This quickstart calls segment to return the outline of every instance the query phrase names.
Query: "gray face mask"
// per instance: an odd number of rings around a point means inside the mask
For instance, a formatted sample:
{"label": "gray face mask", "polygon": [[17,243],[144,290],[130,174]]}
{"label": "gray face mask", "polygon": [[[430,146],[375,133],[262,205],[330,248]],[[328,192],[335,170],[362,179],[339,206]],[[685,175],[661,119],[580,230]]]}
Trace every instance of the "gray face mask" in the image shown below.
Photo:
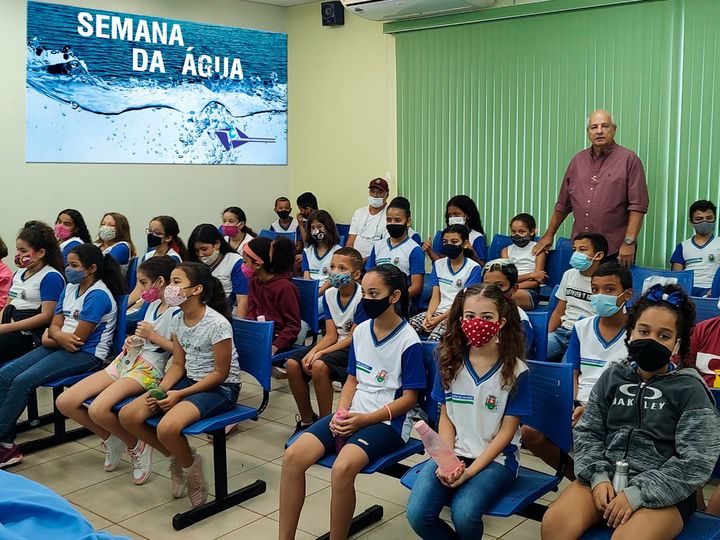
{"label": "gray face mask", "polygon": [[702,222],[698,223],[692,223],[693,228],[695,229],[696,233],[703,236],[708,235],[714,232],[715,226],[715,222]]}

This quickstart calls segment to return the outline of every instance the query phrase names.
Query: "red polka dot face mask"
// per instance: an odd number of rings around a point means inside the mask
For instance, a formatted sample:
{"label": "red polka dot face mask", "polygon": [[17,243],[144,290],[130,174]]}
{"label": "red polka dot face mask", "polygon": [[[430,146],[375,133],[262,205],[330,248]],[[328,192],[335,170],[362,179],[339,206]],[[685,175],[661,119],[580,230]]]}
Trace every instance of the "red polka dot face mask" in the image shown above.
{"label": "red polka dot face mask", "polygon": [[496,337],[500,330],[501,326],[498,322],[477,318],[474,319],[463,319],[461,322],[461,327],[470,345],[477,348],[485,347],[492,339]]}

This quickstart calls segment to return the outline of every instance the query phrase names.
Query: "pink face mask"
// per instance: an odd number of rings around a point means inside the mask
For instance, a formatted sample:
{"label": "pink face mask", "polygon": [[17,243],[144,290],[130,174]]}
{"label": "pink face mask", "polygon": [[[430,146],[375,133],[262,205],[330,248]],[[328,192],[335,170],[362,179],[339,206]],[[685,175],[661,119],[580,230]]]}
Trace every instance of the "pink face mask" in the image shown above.
{"label": "pink face mask", "polygon": [[501,327],[498,322],[478,318],[473,319],[463,319],[461,322],[461,328],[471,346],[478,348],[485,347],[499,332]]}
{"label": "pink face mask", "polygon": [[160,289],[156,287],[151,287],[150,289],[141,292],[141,296],[142,300],[146,303],[150,303],[155,301],[160,298]]}
{"label": "pink face mask", "polygon": [[254,277],[254,273],[255,273],[254,269],[245,263],[244,262],[241,266],[241,270],[244,276],[248,279]]}
{"label": "pink face mask", "polygon": [[60,240],[63,241],[70,237],[72,233],[71,229],[64,225],[57,223],[54,228],[56,237]]}
{"label": "pink face mask", "polygon": [[183,288],[177,285],[168,285],[164,290],[163,296],[167,304],[172,307],[176,307],[180,305],[188,299],[184,292]]}
{"label": "pink face mask", "polygon": [[239,227],[236,225],[222,225],[221,227],[222,231],[225,236],[232,237],[236,236],[239,232]]}
{"label": "pink face mask", "polygon": [[30,266],[35,262],[31,255],[26,255],[22,256],[18,253],[14,258],[15,265],[19,268],[26,268]]}

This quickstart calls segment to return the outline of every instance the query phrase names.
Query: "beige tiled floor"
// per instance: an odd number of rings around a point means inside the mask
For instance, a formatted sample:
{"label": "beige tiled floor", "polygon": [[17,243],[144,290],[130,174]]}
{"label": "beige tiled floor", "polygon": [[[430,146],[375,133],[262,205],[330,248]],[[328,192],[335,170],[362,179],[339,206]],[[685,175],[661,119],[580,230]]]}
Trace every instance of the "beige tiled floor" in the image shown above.
{"label": "beige tiled floor", "polygon": [[[131,482],[129,465],[125,460],[115,472],[105,473],[98,438],[91,437],[26,456],[22,464],[10,470],[44,484],[65,497],[98,529],[140,540],[244,538],[250,540],[276,539],[278,531],[278,493],[284,443],[293,430],[295,409],[292,396],[284,382],[274,381],[269,406],[258,422],[243,422],[238,433],[230,437],[227,444],[229,484],[231,490],[261,479],[267,483],[267,492],[182,531],[174,531],[171,525],[172,515],[190,508],[187,498],[174,500],[169,493],[169,473],[167,460],[157,460],[151,480],[145,486],[136,486]],[[381,474],[359,477],[357,481],[357,513],[378,502],[385,508],[382,521],[356,537],[371,540],[415,538],[405,518],[408,493],[396,479]],[[314,465],[308,473],[306,501],[297,538],[304,540],[313,538],[327,531],[329,524],[330,489],[328,470]],[[485,539],[534,540],[539,538],[539,523],[514,516],[506,519],[485,518]],[[212,478],[212,447],[205,438],[195,437],[192,443],[205,460],[207,477]],[[245,382],[240,399],[256,405],[262,392],[257,385]],[[544,471],[550,471],[541,461],[531,455],[523,455],[523,464]],[[27,440],[48,434],[38,429],[21,435],[20,440]],[[50,395],[42,394],[40,400],[41,412],[50,406]],[[406,461],[410,465],[425,458],[414,456]],[[550,503],[557,494],[549,494],[541,502]],[[446,510],[442,517],[450,518]]]}

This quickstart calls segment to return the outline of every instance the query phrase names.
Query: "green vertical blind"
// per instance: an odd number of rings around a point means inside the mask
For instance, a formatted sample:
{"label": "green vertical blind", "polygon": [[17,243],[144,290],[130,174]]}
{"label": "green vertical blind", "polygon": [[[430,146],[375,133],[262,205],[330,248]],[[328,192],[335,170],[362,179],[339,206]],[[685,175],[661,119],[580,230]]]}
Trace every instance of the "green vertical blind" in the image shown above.
{"label": "green vertical blind", "polygon": [[[687,222],[687,207],[698,198],[718,199],[720,181],[720,45],[720,0],[659,0],[397,33],[398,174],[400,192],[412,201],[416,228],[427,235],[442,227],[445,202],[455,194],[469,194],[477,203],[489,238],[496,233],[508,234],[510,217],[522,211],[534,214],[542,234],[554,205],[565,168],[573,154],[588,145],[584,124],[588,112],[601,107],[612,111],[619,128],[615,140],[637,152],[645,166],[651,200],[640,240],[639,262],[649,266],[665,267],[676,243],[692,234]],[[559,233],[568,236],[572,220],[570,216]]]}

